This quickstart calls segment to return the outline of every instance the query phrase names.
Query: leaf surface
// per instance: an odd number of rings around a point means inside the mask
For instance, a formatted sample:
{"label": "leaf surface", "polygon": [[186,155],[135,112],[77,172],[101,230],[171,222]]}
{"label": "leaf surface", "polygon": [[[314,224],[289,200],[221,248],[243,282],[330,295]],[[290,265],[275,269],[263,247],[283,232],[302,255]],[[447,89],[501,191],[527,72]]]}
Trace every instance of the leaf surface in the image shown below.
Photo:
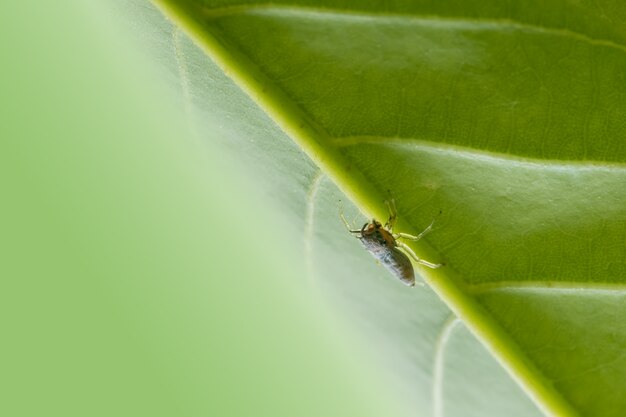
{"label": "leaf surface", "polygon": [[[231,149],[280,202],[288,227],[301,230],[314,285],[343,308],[396,375],[394,385],[422,415],[537,415],[538,411],[524,393],[545,413],[560,416],[619,416],[626,407],[623,388],[626,377],[624,306],[626,270],[622,247],[626,237],[626,87],[626,7],[619,2],[483,2],[473,5],[452,2],[319,2],[295,1],[275,3],[155,0],[173,23],[160,33],[163,53],[181,87],[199,131]],[[418,269],[431,289],[408,290],[395,282],[346,233],[337,213],[343,193],[357,206],[344,209],[385,220],[389,192],[396,199],[400,217],[397,231],[417,234],[436,218],[435,229],[422,241],[409,244],[421,258],[446,264],[437,270]],[[505,375],[493,358],[509,372]]]}

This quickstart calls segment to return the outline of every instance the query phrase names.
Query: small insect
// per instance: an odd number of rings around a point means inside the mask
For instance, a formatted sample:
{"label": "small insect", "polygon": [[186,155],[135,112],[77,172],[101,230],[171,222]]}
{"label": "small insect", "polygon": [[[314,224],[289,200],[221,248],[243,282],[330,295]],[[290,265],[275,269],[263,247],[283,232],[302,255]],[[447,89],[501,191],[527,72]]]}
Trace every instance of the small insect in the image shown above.
{"label": "small insect", "polygon": [[353,230],[348,222],[345,218],[342,212],[340,215],[349,232],[356,235],[368,252],[381,263],[397,278],[408,286],[415,286],[415,274],[409,256],[414,259],[417,263],[434,269],[439,268],[443,264],[435,264],[424,260],[417,257],[415,253],[405,244],[397,241],[400,239],[407,239],[415,241],[419,240],[431,230],[433,225],[434,221],[421,233],[417,236],[403,233],[393,233],[393,228],[397,218],[397,214],[394,199],[385,202],[388,207],[390,215],[384,226],[374,218],[370,223],[365,223],[360,230]]}

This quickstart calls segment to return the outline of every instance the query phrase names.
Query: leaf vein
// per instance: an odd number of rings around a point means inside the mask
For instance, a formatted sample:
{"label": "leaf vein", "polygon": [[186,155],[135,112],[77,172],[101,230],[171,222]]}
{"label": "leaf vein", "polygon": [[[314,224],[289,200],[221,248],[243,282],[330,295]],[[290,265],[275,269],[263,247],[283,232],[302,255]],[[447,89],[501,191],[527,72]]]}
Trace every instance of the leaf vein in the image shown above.
{"label": "leaf vein", "polygon": [[322,170],[318,170],[311,183],[307,194],[305,222],[304,227],[304,246],[305,252],[304,254],[306,262],[308,274],[312,284],[314,284],[313,263],[312,244],[314,232],[314,223],[315,205],[320,185],[325,177],[325,176]]}
{"label": "leaf vein", "polygon": [[548,292],[593,293],[621,293],[626,292],[626,283],[598,282],[583,282],[561,281],[553,281],[546,280],[542,281],[506,281],[479,283],[468,283],[466,287],[467,291],[475,295],[493,292],[539,291]]}
{"label": "leaf vein", "polygon": [[524,165],[532,165],[544,167],[548,165],[555,168],[570,169],[574,168],[579,169],[588,169],[609,171],[614,170],[626,170],[626,163],[611,162],[596,160],[568,160],[546,159],[525,157],[511,154],[444,143],[432,140],[416,138],[398,137],[370,136],[365,135],[361,136],[356,136],[336,137],[331,139],[334,146],[339,147],[347,147],[365,144],[371,144],[385,146],[403,146],[417,148],[421,150],[434,150],[443,153],[448,153],[452,152],[472,159],[481,158],[487,159],[491,161],[500,160],[505,160],[509,163]]}
{"label": "leaf vein", "polygon": [[433,397],[433,417],[444,417],[443,404],[443,392],[445,357],[445,352],[449,341],[456,325],[460,323],[460,319],[455,316],[450,316],[443,325],[440,331],[436,344],[435,351],[433,377],[433,389],[432,393]]}
{"label": "leaf vein", "polygon": [[570,39],[596,46],[611,48],[626,53],[626,45],[609,39],[597,38],[567,28],[549,27],[506,18],[474,18],[455,16],[425,15],[394,13],[375,13],[363,11],[292,5],[278,5],[270,3],[215,7],[203,7],[202,10],[205,16],[212,19],[247,14],[262,14],[287,15],[302,14],[347,17],[362,20],[382,22],[391,22],[402,19],[417,23],[426,26],[439,26],[446,29],[455,29],[481,31],[513,31],[554,36]]}

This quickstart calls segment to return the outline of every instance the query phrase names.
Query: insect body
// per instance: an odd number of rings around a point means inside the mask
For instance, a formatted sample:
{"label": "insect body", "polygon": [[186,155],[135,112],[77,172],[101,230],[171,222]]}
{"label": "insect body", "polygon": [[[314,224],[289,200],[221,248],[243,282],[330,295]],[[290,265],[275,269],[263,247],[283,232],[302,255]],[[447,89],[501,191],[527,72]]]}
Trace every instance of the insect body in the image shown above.
{"label": "insect body", "polygon": [[442,264],[434,264],[418,258],[412,250],[405,244],[396,240],[402,238],[412,240],[418,240],[431,230],[433,223],[431,223],[418,237],[403,233],[393,233],[393,229],[397,216],[394,200],[386,202],[390,212],[390,216],[387,222],[384,226],[375,219],[368,223],[364,224],[360,230],[352,230],[342,213],[341,217],[350,233],[355,234],[367,251],[371,254],[397,278],[408,286],[415,286],[415,274],[409,256],[413,258],[417,263],[433,268],[438,268]]}

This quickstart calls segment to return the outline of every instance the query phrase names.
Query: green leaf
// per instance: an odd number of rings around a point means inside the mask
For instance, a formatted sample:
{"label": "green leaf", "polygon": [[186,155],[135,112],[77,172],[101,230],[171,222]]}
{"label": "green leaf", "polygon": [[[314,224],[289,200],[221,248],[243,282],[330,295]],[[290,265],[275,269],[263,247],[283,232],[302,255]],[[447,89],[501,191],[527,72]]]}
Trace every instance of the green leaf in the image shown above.
{"label": "green leaf", "polygon": [[[626,4],[611,0],[573,5],[564,1],[465,4],[451,1],[378,3],[306,1],[233,4],[227,1],[154,0],[174,26],[157,23],[160,52],[178,76],[198,133],[235,152],[284,210],[286,224],[302,230],[313,285],[340,308],[395,373],[392,384],[422,415],[453,416],[538,415],[529,398],[546,414],[560,416],[619,416],[625,408],[626,359],[622,352],[626,337],[623,321],[626,268],[622,249],[626,236],[626,122]],[[424,240],[409,244],[419,257],[446,265],[436,270],[417,269],[430,289],[406,289],[375,263],[346,232],[338,216],[339,207],[383,220],[387,217],[384,201],[390,194],[396,199],[400,216],[397,230],[416,235],[436,217],[435,228]],[[356,207],[338,201],[344,193]],[[492,357],[509,373],[505,376]]]}

